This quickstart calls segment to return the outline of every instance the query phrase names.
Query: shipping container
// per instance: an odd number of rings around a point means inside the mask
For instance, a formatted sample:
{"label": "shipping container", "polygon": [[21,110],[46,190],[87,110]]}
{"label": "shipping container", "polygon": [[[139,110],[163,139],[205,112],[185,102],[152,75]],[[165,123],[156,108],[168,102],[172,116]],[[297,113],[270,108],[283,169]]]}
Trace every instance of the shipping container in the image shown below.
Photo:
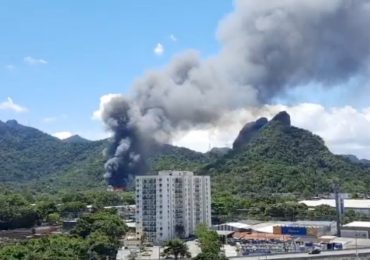
{"label": "shipping container", "polygon": [[282,234],[285,235],[302,236],[306,236],[307,234],[307,229],[306,227],[292,226],[282,226]]}

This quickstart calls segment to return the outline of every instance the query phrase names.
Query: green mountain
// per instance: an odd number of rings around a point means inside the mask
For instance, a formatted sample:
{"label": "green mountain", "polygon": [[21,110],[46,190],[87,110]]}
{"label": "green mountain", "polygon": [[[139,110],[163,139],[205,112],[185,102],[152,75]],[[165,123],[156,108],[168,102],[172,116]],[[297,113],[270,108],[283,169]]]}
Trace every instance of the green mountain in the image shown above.
{"label": "green mountain", "polygon": [[74,135],[70,137],[62,140],[65,143],[86,143],[90,142],[90,141],[78,135]]}
{"label": "green mountain", "polygon": [[152,171],[167,170],[187,170],[194,171],[201,168],[206,164],[210,163],[211,159],[209,155],[194,151],[186,148],[174,146],[166,144],[161,144],[156,148],[154,153],[150,156],[149,161]]}
{"label": "green mountain", "polygon": [[74,187],[83,183],[88,186],[95,186],[102,181],[103,165],[102,151],[106,145],[106,141],[65,142],[58,139],[33,128],[24,126],[12,120],[5,123],[0,121],[0,183],[12,186],[21,186],[26,184],[46,189],[50,186],[65,179],[61,186],[67,186],[73,182]]}
{"label": "green mountain", "polygon": [[[311,195],[324,192],[330,192],[334,183],[340,185],[342,191],[349,192],[368,192],[370,188],[370,167],[366,164],[354,162],[346,157],[331,153],[321,138],[306,130],[291,126],[290,117],[286,112],[281,112],[270,121],[264,118],[259,119],[255,122],[248,123],[240,132],[233,145],[233,149],[225,148],[216,148],[207,153],[199,153],[186,148],[157,144],[149,160],[152,171],[169,169],[192,170],[202,174],[211,175],[214,191],[226,191],[243,196],[247,194],[292,193]],[[0,183],[6,186],[22,188],[26,187],[32,191],[43,192],[53,192],[57,190],[83,190],[96,188],[105,189],[106,185],[103,177],[105,160],[101,153],[108,144],[108,140],[96,141],[89,141],[80,137],[75,137],[62,141],[36,129],[20,125],[15,120],[4,123],[0,121]]]}
{"label": "green mountain", "polygon": [[227,190],[235,194],[260,193],[258,194],[285,193],[314,194],[332,191],[333,184],[338,184],[344,192],[368,192],[370,188],[370,168],[364,165],[353,163],[344,157],[331,153],[320,137],[306,130],[291,126],[290,117],[286,112],[281,112],[268,122],[264,119],[260,119],[255,122],[249,123],[242,129],[234,144],[234,150],[216,161],[208,165],[200,171],[204,174],[211,174],[216,190]]}
{"label": "green mountain", "polygon": [[[26,187],[32,191],[43,192],[53,192],[61,189],[71,191],[90,189],[96,188],[105,189],[106,184],[103,178],[105,158],[103,156],[103,150],[108,146],[108,140],[94,141],[90,141],[78,136],[73,136],[64,140],[60,140],[36,129],[30,127],[24,126],[13,120],[10,120],[5,123],[0,121],[0,185],[20,189]],[[197,169],[209,162],[208,156],[188,149],[164,144],[165,145],[156,144],[153,154],[148,160],[153,170],[173,169],[190,170]]]}

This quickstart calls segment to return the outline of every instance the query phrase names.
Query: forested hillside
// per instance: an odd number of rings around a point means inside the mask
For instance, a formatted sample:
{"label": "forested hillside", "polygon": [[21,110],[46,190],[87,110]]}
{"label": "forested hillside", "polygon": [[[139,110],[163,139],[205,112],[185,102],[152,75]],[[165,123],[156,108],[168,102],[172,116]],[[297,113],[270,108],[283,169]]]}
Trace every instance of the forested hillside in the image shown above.
{"label": "forested hillside", "polygon": [[[290,125],[290,118],[287,113],[282,112],[258,130],[253,130],[252,138],[244,138],[246,143],[240,144],[231,152],[224,157],[202,169],[203,173],[212,175],[215,189],[228,190],[235,194],[252,193],[268,194],[273,193],[293,193],[311,195],[324,192],[331,192],[334,183],[338,183],[342,190],[348,192],[367,192],[370,188],[370,168],[363,165],[352,163],[341,156],[333,155],[325,145],[322,139],[308,131]],[[241,135],[249,135],[241,131]],[[237,140],[244,139],[239,136]]]}
{"label": "forested hillside", "polygon": [[14,185],[33,184],[38,184],[40,187],[46,180],[50,181],[49,185],[54,185],[50,182],[58,183],[59,179],[68,179],[65,184],[74,183],[76,178],[84,179],[78,183],[87,185],[101,181],[101,176],[103,172],[103,165],[102,150],[104,149],[106,141],[66,142],[60,140],[33,128],[24,126],[19,124],[15,121],[9,121],[5,123],[0,121],[0,182]]}
{"label": "forested hillside", "polygon": [[[306,130],[291,126],[290,117],[287,113],[281,112],[270,121],[262,119],[246,124],[235,141],[233,149],[214,149],[210,152],[204,154],[184,148],[168,145],[157,144],[149,158],[150,172],[169,169],[191,170],[201,174],[212,175],[213,193],[227,192],[241,196],[248,194],[295,193],[307,196],[331,191],[334,183],[339,184],[342,191],[364,193],[370,191],[370,168],[365,164],[356,163],[343,156],[335,155],[329,151],[321,138]],[[106,189],[106,184],[103,178],[105,159],[102,152],[108,144],[109,140],[95,141],[89,141],[77,136],[64,142],[36,129],[20,125],[14,121],[9,121],[5,123],[0,122],[0,180],[2,184],[12,187],[26,187],[32,191],[43,192],[52,192],[56,190],[86,190],[95,188]]]}
{"label": "forested hillside", "polygon": [[[36,129],[24,126],[12,120],[5,123],[0,121],[0,183],[6,186],[21,189],[26,188],[38,192],[53,192],[56,190],[86,190],[94,188],[106,189],[106,184],[103,177],[104,171],[104,164],[106,160],[103,156],[103,150],[107,147],[109,140],[93,141],[89,141],[78,136],[75,136],[65,140],[60,140]],[[195,170],[208,163],[208,156],[188,149],[167,145],[157,145],[149,159],[149,163],[153,171],[167,169]]]}

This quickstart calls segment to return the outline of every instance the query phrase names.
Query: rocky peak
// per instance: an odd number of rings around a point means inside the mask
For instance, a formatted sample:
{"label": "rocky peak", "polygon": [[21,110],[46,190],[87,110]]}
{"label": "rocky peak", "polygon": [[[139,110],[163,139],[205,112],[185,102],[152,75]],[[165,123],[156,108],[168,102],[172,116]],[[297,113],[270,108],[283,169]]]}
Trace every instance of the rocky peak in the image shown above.
{"label": "rocky peak", "polygon": [[276,115],[273,117],[271,121],[274,122],[272,121],[277,121],[288,127],[292,125],[291,124],[290,116],[286,111],[282,111],[280,112]]}
{"label": "rocky peak", "polygon": [[262,117],[263,118],[260,118],[254,122],[247,123],[242,129],[239,133],[238,137],[236,139],[233,144],[233,149],[239,149],[249,142],[252,137],[264,126],[269,122],[266,118]]}

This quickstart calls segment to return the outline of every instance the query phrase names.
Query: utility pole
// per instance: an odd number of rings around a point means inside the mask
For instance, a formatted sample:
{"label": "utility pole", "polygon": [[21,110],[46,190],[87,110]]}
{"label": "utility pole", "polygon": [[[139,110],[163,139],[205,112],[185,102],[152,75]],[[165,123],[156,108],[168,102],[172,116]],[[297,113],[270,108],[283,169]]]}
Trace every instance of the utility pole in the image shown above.
{"label": "utility pole", "polygon": [[357,237],[357,229],[356,231],[356,235],[355,233],[356,240],[355,238],[356,248],[356,256],[358,259],[358,250]]}
{"label": "utility pole", "polygon": [[343,200],[339,195],[339,191],[338,184],[334,184],[334,185],[335,201],[336,210],[337,234],[338,237],[341,237],[341,223],[343,211],[344,206],[343,205]]}

